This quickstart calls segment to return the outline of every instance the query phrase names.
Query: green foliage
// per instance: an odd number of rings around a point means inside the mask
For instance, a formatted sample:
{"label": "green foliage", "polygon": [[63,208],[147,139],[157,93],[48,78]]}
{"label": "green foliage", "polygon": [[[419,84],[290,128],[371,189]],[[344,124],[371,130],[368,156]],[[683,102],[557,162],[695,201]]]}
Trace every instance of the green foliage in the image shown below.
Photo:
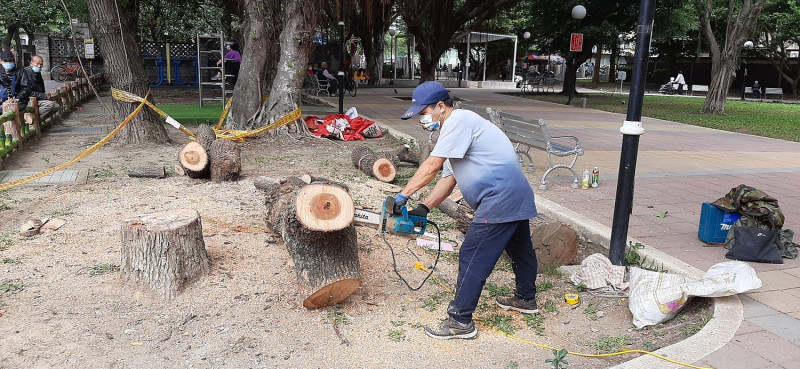
{"label": "green foliage", "polygon": [[547,299],[544,303],[542,307],[543,310],[547,312],[553,313],[558,311],[558,307],[554,300]]}
{"label": "green foliage", "polygon": [[575,286],[575,288],[578,292],[582,292],[588,290],[588,289],[587,285],[583,282],[580,282],[579,284]]}
{"label": "green foliage", "polygon": [[547,266],[543,269],[541,273],[547,276],[559,278],[563,276],[563,274],[560,269],[560,265],[550,265],[552,266]]}
{"label": "green foliage", "polygon": [[172,0],[145,0],[138,3],[139,17],[139,28],[142,36],[146,41],[169,42],[192,42],[196,33],[208,33],[212,31],[217,32],[224,30],[226,35],[230,35],[229,25],[222,24],[223,18],[223,12],[222,3],[214,1]]}
{"label": "green foliage", "polygon": [[591,304],[585,308],[583,312],[592,320],[597,320],[598,318],[597,314],[600,310],[598,308]]}
{"label": "green foliage", "polygon": [[389,329],[388,331],[388,335],[389,339],[395,342],[399,342],[407,339],[405,330],[401,329]]}
{"label": "green foliage", "polygon": [[88,271],[90,276],[95,276],[103,274],[110,272],[119,272],[119,265],[107,263],[101,263],[88,267]]}
{"label": "green foliage", "polygon": [[481,322],[499,331],[507,334],[512,335],[519,329],[514,323],[513,317],[507,314],[499,313],[495,313],[490,315],[485,318],[481,319]]}
{"label": "green foliage", "polygon": [[99,167],[93,167],[89,169],[90,174],[94,177],[112,177],[115,175],[113,170],[111,166],[107,164],[106,164]]}
{"label": "green foliage", "polygon": [[618,336],[612,336],[600,337],[597,341],[586,344],[586,346],[593,347],[597,354],[610,353],[619,351],[621,347],[631,345],[630,340],[627,336],[622,335]]}
{"label": "green foliage", "polygon": [[546,363],[550,363],[553,369],[559,369],[570,364],[568,362],[565,358],[568,354],[568,351],[565,349],[558,350],[554,349],[552,351],[554,358],[545,360]]}
{"label": "green foliage", "polygon": [[500,296],[509,296],[512,292],[512,288],[508,286],[499,286],[493,283],[486,283],[485,288],[491,298],[494,298]]}
{"label": "green foliage", "polygon": [[13,280],[5,279],[0,285],[0,296],[9,296],[21,291],[24,290],[24,283],[20,280]]}
{"label": "green foliage", "polygon": [[553,286],[552,282],[548,281],[544,281],[537,284],[536,287],[537,293],[544,292],[552,288]]}
{"label": "green foliage", "polygon": [[0,234],[0,251],[3,251],[9,248],[13,243],[12,233],[8,233]]}
{"label": "green foliage", "polygon": [[0,263],[5,264],[19,264],[21,263],[19,259],[17,258],[10,258],[6,257],[1,260]]}
{"label": "green foliage", "polygon": [[543,315],[539,314],[524,314],[523,319],[529,328],[534,329],[537,335],[543,336],[545,332],[544,321],[545,319]]}
{"label": "green foliage", "polygon": [[335,306],[334,307],[327,309],[326,312],[327,321],[329,321],[338,325],[344,325],[348,323],[348,320],[341,307]]}
{"label": "green foliage", "polygon": [[663,266],[662,262],[659,266],[654,259],[649,260],[644,256],[643,256],[636,251],[644,247],[641,243],[632,244],[634,243],[630,242],[626,248],[625,257],[627,265],[634,266],[644,269],[659,272],[665,272],[666,270]]}
{"label": "green foliage", "polygon": [[450,294],[444,291],[440,291],[429,296],[423,301],[421,308],[432,312],[442,303],[450,300]]}
{"label": "green foliage", "polygon": [[511,361],[505,365],[505,368],[508,369],[517,369],[519,368],[519,364],[515,361]]}
{"label": "green foliage", "polygon": [[698,323],[685,326],[681,328],[681,332],[686,336],[691,336],[695,334],[701,330],[714,316],[705,309],[701,310],[700,320]]}

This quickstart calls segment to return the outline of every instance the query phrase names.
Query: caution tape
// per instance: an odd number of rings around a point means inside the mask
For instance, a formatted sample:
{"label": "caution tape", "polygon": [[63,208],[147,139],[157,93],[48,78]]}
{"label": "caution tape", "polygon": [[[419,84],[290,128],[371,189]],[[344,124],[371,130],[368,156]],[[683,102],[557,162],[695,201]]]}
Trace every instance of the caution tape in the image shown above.
{"label": "caution tape", "polygon": [[103,146],[112,138],[139,113],[146,104],[142,101],[134,111],[125,118],[125,120],[101,140],[85,150],[81,152],[72,159],[64,163],[44,171],[34,174],[30,176],[9,182],[0,185],[0,192],[41,178],[56,172],[76,163]]}
{"label": "caution tape", "polygon": [[192,137],[195,137],[195,133],[187,129],[181,124],[166,113],[158,108],[148,100],[134,94],[124,91],[116,89],[112,87],[112,97],[117,100],[128,102],[141,102],[145,104],[160,116],[165,119],[167,123],[178,129],[182,132]]}
{"label": "caution tape", "polygon": [[300,119],[302,115],[301,108],[297,108],[275,122],[269,125],[261,127],[255,130],[239,130],[215,129],[218,138],[233,140],[241,140],[247,137],[255,136],[270,130],[287,125]]}
{"label": "caution tape", "polygon": [[217,124],[214,128],[215,130],[222,129],[223,124],[225,119],[226,119],[232,104],[233,97],[231,97],[227,102],[222,112]]}

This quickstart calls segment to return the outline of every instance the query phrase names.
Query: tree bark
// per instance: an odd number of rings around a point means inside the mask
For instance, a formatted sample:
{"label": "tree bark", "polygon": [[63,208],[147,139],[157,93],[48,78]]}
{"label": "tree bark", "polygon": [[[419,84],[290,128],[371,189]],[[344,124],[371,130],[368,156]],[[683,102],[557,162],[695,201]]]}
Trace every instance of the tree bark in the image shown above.
{"label": "tree bark", "polygon": [[178,160],[183,168],[186,175],[192,178],[208,178],[210,174],[209,167],[209,161],[208,152],[203,148],[201,144],[195,141],[189,141],[180,151],[178,155]]}
{"label": "tree bark", "polygon": [[236,181],[239,177],[241,169],[241,163],[240,146],[236,143],[232,141],[223,139],[216,139],[211,146],[209,158],[210,164],[210,175],[212,182],[217,183],[228,181]]}
{"label": "tree bark", "polygon": [[537,256],[539,270],[543,270],[545,267],[566,265],[572,262],[576,256],[579,245],[578,236],[576,232],[571,228],[561,223],[547,223],[533,229],[531,233],[531,240]]}
{"label": "tree bark", "polygon": [[166,172],[165,167],[161,166],[143,166],[141,167],[135,167],[128,169],[127,173],[129,177],[140,178],[166,178]]}
{"label": "tree bark", "polygon": [[196,134],[196,138],[198,143],[208,152],[210,149],[212,144],[216,139],[216,134],[212,127],[206,124],[200,124],[197,129]]}
{"label": "tree bark", "polygon": [[357,234],[353,224],[354,214],[353,199],[346,190],[331,183],[307,184],[298,178],[292,177],[280,181],[263,177],[254,181],[254,185],[265,194],[265,222],[270,229],[281,235],[293,260],[296,274],[305,298],[303,302],[304,307],[311,309],[334,304],[344,300],[355,292],[361,284],[357,244]]}
{"label": "tree bark", "polygon": [[446,199],[437,206],[441,211],[456,221],[456,228],[464,234],[466,234],[474,218],[474,213],[469,206],[463,206],[449,199]]}
{"label": "tree bark", "polygon": [[367,146],[360,146],[355,148],[351,154],[351,158],[353,165],[364,173],[383,182],[392,182],[396,176],[396,167],[394,162],[388,158],[380,156]]}
{"label": "tree bark", "polygon": [[123,220],[122,226],[121,269],[121,278],[145,283],[158,292],[165,298],[171,299],[189,283],[210,272],[210,262],[205,248],[200,217],[196,210],[182,209],[137,216]]}
{"label": "tree bark", "polygon": [[[119,8],[114,5],[118,3],[112,0],[89,0],[88,5],[90,20],[90,27],[104,58],[104,69],[112,87],[145,97],[149,89],[149,80],[146,74],[138,43],[135,38],[138,25],[138,1],[118,2]],[[165,128],[157,114],[150,109],[143,109],[130,123],[126,125],[118,135],[118,139],[125,143],[138,143],[149,142],[166,143],[170,141]],[[114,100],[113,109],[119,123],[135,109],[135,104]]]}
{"label": "tree bark", "polygon": [[394,152],[384,152],[376,154],[382,157],[390,158],[396,167],[399,162],[404,162],[413,163],[419,165],[421,162],[420,157],[421,153],[411,149],[409,145],[404,145],[404,147],[398,151]]}

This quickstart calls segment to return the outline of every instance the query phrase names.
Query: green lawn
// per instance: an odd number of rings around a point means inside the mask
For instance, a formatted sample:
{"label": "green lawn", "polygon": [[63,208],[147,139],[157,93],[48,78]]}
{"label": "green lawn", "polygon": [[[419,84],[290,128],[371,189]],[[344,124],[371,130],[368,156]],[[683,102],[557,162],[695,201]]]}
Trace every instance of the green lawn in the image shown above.
{"label": "green lawn", "polygon": [[[645,96],[643,107],[643,116],[729,131],[800,142],[800,104],[786,104],[750,101],[728,100],[725,107],[726,115],[713,115],[699,114],[706,99],[700,98],[688,98],[672,96]],[[574,99],[576,105],[580,105],[583,97],[587,98],[587,108],[625,114],[628,106],[628,95],[599,94],[581,94]],[[561,95],[537,95],[529,94],[525,97],[562,104],[566,102],[567,98]]]}
{"label": "green lawn", "polygon": [[217,123],[222,112],[222,105],[218,104],[204,104],[203,108],[200,108],[199,104],[183,105],[175,105],[159,104],[158,107],[172,117],[182,124],[187,125],[194,125],[202,123],[211,122],[213,125]]}

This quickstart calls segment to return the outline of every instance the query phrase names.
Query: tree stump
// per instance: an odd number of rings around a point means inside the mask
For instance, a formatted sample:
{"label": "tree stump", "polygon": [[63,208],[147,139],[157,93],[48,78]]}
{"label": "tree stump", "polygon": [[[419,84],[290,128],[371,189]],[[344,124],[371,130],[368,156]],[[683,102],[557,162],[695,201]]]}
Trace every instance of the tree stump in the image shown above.
{"label": "tree stump", "polygon": [[531,238],[537,257],[539,271],[546,267],[566,265],[573,261],[577,253],[579,242],[577,233],[571,228],[561,223],[555,222],[542,225],[535,228],[532,232]]}
{"label": "tree stump", "polygon": [[446,198],[437,206],[442,212],[455,220],[457,229],[464,234],[466,234],[474,218],[474,211],[469,206],[463,205],[459,205],[459,203]]}
{"label": "tree stump", "polygon": [[210,174],[209,167],[209,160],[207,151],[203,148],[201,144],[195,141],[190,141],[181,149],[178,155],[178,159],[184,170],[187,175],[192,178],[208,178]]}
{"label": "tree stump", "polygon": [[395,179],[396,173],[396,167],[392,160],[388,158],[380,156],[368,147],[365,146],[355,147],[351,155],[353,165],[364,173],[383,182],[391,182]]}
{"label": "tree stump", "polygon": [[241,169],[240,145],[232,141],[223,139],[217,139],[211,144],[210,155],[210,174],[211,180],[215,183],[226,181],[235,181],[238,179]]}
{"label": "tree stump", "polygon": [[212,127],[206,124],[200,124],[197,129],[196,134],[196,138],[198,143],[200,143],[203,148],[207,151],[209,151],[213,142],[217,139],[216,134]]}
{"label": "tree stump", "polygon": [[201,219],[196,210],[181,209],[155,213],[124,219],[122,225],[121,274],[124,279],[148,284],[153,289],[159,292],[164,298],[171,299],[187,285],[196,279],[210,272],[210,261],[206,252],[202,232]]}
{"label": "tree stump", "polygon": [[338,303],[344,300],[355,292],[361,284],[361,277],[358,257],[357,234],[353,224],[354,208],[352,197],[344,188],[332,183],[315,183],[307,184],[297,177],[291,177],[280,181],[263,177],[254,181],[254,185],[264,192],[265,198],[265,221],[268,227],[282,237],[292,259],[304,298],[303,305],[309,310]]}

